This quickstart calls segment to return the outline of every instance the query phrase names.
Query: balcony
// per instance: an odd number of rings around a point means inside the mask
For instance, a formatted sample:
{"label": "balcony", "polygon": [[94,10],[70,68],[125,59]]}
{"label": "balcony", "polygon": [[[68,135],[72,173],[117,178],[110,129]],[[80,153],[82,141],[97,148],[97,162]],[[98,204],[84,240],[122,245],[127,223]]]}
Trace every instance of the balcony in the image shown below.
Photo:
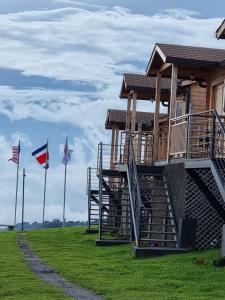
{"label": "balcony", "polygon": [[213,110],[207,111],[198,113],[185,115],[177,118],[172,119],[170,124],[171,128],[169,151],[169,158],[175,158],[182,157],[188,159],[199,159],[204,160],[211,159],[214,157],[219,158],[223,158],[225,153],[225,141],[223,131],[225,123],[225,116],[218,116],[217,112]]}

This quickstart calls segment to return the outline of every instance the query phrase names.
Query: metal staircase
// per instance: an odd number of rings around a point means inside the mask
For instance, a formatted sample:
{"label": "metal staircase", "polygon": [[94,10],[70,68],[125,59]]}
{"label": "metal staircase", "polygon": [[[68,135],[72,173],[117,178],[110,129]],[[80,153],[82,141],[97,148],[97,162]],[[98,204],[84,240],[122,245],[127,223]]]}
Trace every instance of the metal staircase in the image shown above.
{"label": "metal staircase", "polygon": [[150,165],[141,166],[136,164],[135,155],[133,148],[132,136],[130,134],[129,143],[129,152],[127,174],[129,190],[135,240],[134,255],[136,256],[140,256],[148,254],[156,255],[169,253],[184,251],[178,247],[177,236],[177,228],[167,185],[163,172],[163,167],[158,167]]}
{"label": "metal staircase", "polygon": [[127,182],[126,177],[126,173],[120,172],[116,168],[112,166],[111,160],[109,156],[110,150],[111,145],[104,145],[100,143],[99,145],[98,166],[99,190],[99,238],[96,242],[97,245],[106,245],[124,243],[129,243],[131,240],[131,224],[130,209],[129,196]]}
{"label": "metal staircase", "polygon": [[153,175],[149,172],[144,174],[140,173],[138,176],[142,201],[141,215],[140,220],[140,232],[139,247],[177,247],[177,242],[175,224],[172,209],[172,205],[170,200],[166,182],[162,174]]}
{"label": "metal staircase", "polygon": [[89,167],[87,170],[87,187],[88,205],[88,226],[87,233],[95,233],[97,230],[98,232],[97,227],[99,224],[99,183],[98,178],[96,172],[97,172],[97,168],[93,168]]}

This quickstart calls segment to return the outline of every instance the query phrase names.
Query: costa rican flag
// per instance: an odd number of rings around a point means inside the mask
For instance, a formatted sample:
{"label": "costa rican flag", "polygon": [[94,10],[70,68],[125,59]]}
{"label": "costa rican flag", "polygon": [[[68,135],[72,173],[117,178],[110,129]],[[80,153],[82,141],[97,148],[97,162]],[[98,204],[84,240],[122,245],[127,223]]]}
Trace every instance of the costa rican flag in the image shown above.
{"label": "costa rican flag", "polygon": [[12,158],[11,158],[7,161],[13,161],[15,164],[19,164],[20,150],[20,141],[18,145],[19,146],[12,146]]}
{"label": "costa rican flag", "polygon": [[36,150],[32,153],[32,156],[34,156],[39,164],[43,165],[45,166],[43,167],[47,169],[49,166],[48,162],[49,160],[48,143],[46,143],[46,144]]}

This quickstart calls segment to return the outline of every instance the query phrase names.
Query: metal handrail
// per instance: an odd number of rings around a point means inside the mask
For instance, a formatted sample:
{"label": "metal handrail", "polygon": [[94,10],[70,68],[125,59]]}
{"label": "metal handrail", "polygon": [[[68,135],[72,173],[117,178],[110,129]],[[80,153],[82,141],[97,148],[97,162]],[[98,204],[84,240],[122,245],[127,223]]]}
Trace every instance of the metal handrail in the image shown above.
{"label": "metal handrail", "polygon": [[217,173],[222,182],[224,189],[225,187],[225,176],[224,172],[225,168],[225,129],[224,125],[221,121],[221,119],[216,110],[214,111],[213,126],[213,133],[211,158],[214,165],[217,171]]}
{"label": "metal handrail", "polygon": [[101,143],[100,142],[98,150],[99,152],[98,164],[97,166],[98,170],[99,184],[99,239],[101,239],[102,229],[102,212],[103,192],[103,171],[102,152],[102,148],[103,144]]}
{"label": "metal handrail", "polygon": [[140,234],[140,217],[142,205],[141,195],[140,190],[137,172],[136,164],[133,146],[133,141],[132,136],[130,133],[129,140],[129,151],[127,169],[127,175],[129,190],[130,201],[131,207],[132,219],[134,231],[135,240],[136,246],[139,246]]}

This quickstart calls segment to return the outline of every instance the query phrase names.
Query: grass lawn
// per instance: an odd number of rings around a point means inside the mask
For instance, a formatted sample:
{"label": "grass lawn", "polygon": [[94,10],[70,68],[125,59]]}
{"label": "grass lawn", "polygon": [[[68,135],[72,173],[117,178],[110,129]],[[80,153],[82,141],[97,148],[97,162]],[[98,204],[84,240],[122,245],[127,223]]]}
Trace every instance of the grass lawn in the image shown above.
{"label": "grass lawn", "polygon": [[16,233],[0,233],[0,299],[31,300],[60,299],[58,300],[69,299],[68,297],[65,297],[63,293],[57,289],[46,284],[37,278],[30,270],[26,265],[23,259],[23,257],[19,249],[16,244]]}
{"label": "grass lawn", "polygon": [[[136,259],[132,258],[131,249],[131,245],[116,246],[110,247],[96,247],[94,242],[97,235],[85,235],[85,228],[67,228],[65,229],[51,229],[43,231],[33,231],[28,233],[29,240],[33,248],[41,257],[58,271],[66,278],[84,287],[88,287],[97,292],[105,295],[107,299],[124,300],[133,299],[137,300],[148,299],[169,299],[173,300],[178,299],[196,300],[200,299],[204,300],[211,299],[225,299],[225,268],[215,268],[212,264],[213,259],[217,258],[219,254],[218,250],[203,251],[152,258],[142,259]],[[208,262],[204,265],[197,265],[192,262],[195,257],[205,257]]]}

